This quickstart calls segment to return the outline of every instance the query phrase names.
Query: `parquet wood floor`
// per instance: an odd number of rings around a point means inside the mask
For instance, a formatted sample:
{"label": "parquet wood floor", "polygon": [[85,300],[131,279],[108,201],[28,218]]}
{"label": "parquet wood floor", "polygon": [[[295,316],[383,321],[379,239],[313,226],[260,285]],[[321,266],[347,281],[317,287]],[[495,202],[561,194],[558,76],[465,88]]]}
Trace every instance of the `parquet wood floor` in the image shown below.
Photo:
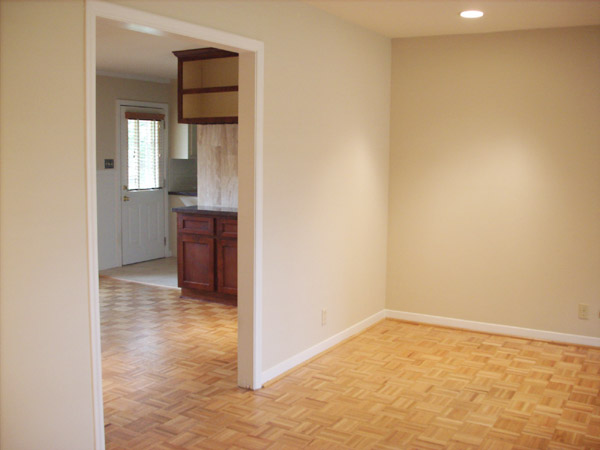
{"label": "parquet wood floor", "polygon": [[101,304],[105,417],[107,449],[222,449],[305,448],[316,449],[600,449],[600,349],[548,343],[389,320],[385,320],[253,393],[236,388],[236,308],[177,298],[177,291],[101,278]]}

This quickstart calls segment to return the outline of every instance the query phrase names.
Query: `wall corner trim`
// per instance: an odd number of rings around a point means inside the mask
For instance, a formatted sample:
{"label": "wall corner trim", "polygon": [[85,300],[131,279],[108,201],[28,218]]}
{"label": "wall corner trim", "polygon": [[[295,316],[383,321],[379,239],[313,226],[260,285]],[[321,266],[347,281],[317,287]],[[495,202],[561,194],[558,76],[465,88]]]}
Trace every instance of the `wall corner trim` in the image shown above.
{"label": "wall corner trim", "polygon": [[438,325],[469,330],[517,337],[522,338],[536,339],[558,343],[573,344],[596,347],[600,347],[600,337],[586,336],[534,329],[505,325],[467,320],[409,312],[393,310],[385,310],[385,318],[397,319],[427,324]]}
{"label": "wall corner trim", "polygon": [[292,369],[313,357],[325,351],[339,343],[359,333],[374,324],[386,318],[385,309],[378,312],[336,334],[301,352],[285,360],[262,372],[262,382],[265,383],[282,374]]}

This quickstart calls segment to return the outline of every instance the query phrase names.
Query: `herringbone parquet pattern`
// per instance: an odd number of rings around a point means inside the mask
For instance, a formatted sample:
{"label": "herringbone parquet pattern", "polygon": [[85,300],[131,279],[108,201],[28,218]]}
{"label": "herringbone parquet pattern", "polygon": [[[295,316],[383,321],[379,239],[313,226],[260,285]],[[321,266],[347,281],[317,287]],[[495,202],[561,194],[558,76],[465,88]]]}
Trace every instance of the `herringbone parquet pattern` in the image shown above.
{"label": "herringbone parquet pattern", "polygon": [[101,278],[104,391],[107,449],[240,448],[244,449],[281,448],[341,449],[346,448],[404,449],[600,449],[600,350],[469,332],[389,320],[385,320],[254,393],[236,388],[236,308],[178,298],[177,291]]}

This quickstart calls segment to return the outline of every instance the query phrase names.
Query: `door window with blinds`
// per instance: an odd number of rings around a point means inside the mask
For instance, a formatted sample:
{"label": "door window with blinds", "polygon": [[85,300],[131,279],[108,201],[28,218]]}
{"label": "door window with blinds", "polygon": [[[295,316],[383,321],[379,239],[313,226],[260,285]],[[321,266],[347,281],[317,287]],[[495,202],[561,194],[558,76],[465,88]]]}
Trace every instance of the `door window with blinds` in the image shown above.
{"label": "door window with blinds", "polygon": [[128,190],[139,190],[158,189],[162,188],[161,155],[162,128],[164,121],[164,115],[160,114],[133,112],[126,112],[125,116],[127,120],[127,136],[128,144],[127,151],[128,165],[127,184]]}

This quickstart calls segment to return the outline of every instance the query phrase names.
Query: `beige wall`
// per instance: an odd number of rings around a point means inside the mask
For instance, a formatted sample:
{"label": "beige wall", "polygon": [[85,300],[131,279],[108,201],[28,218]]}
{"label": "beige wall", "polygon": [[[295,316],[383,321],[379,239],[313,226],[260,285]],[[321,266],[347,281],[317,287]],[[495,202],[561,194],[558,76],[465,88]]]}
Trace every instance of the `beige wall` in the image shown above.
{"label": "beige wall", "polygon": [[[298,2],[235,2],[141,1],[118,1],[124,5],[196,23],[260,40],[265,43],[264,243],[263,371],[384,308],[387,228],[389,131],[390,41]],[[321,308],[328,309],[328,325],[321,327]]]}
{"label": "beige wall", "polygon": [[[598,336],[597,321],[575,320],[575,305],[582,300],[598,308],[599,237],[598,132],[598,28],[397,41],[394,50],[388,308]],[[264,265],[263,364],[264,370],[384,308],[388,183],[390,47],[387,40],[337,20],[306,5],[298,3],[131,1],[128,5],[265,41]],[[51,448],[92,449],[91,365],[86,274],[84,40],[84,2],[74,0],[61,2],[0,2],[0,98],[0,447],[10,449]],[[328,326],[320,327],[320,308],[328,308]],[[44,66],[44,77],[30,68]]]}
{"label": "beige wall", "polygon": [[117,147],[116,136],[116,114],[117,100],[128,100],[152,102],[169,104],[169,117],[176,113],[174,99],[171,94],[171,84],[151,82],[132,79],[119,78],[106,76],[96,76],[96,104],[97,168],[104,168],[104,158],[116,158]]}
{"label": "beige wall", "polygon": [[[387,307],[391,309],[591,336],[600,336],[600,207],[600,27],[393,40],[389,246]],[[577,303],[589,303],[591,320],[577,319]]]}
{"label": "beige wall", "polygon": [[0,99],[0,282],[0,448],[5,449],[92,449],[93,433],[90,338],[88,307],[85,148],[84,8],[81,1],[21,2],[1,1],[0,6]]}
{"label": "beige wall", "polygon": [[[268,368],[384,308],[387,213],[390,41],[345,23],[304,4],[148,1],[129,5],[265,41],[264,262],[263,369]],[[8,449],[33,448],[87,449],[92,447],[91,367],[86,269],[85,139],[84,9],[82,0],[59,2],[2,2],[1,27],[1,203],[0,253],[1,281],[1,446]],[[322,328],[320,324],[320,308],[328,308],[328,325]],[[44,67],[43,78],[31,67]],[[239,276],[247,284],[246,273]]]}

